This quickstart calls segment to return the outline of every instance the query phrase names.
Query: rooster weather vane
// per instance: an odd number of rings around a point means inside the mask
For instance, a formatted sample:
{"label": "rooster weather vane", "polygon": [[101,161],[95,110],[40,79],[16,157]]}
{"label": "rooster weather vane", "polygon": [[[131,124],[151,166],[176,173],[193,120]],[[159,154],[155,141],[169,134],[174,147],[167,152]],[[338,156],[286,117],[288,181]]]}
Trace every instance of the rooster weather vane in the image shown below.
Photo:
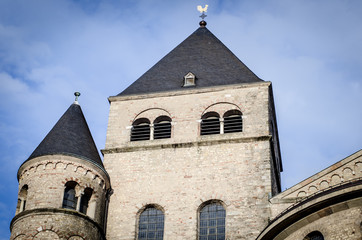
{"label": "rooster weather vane", "polygon": [[207,13],[208,5],[205,5],[204,9],[203,7],[199,5],[198,7],[197,5],[197,9],[201,14],[200,19],[201,17],[203,21],[207,16],[205,13],[206,11]]}

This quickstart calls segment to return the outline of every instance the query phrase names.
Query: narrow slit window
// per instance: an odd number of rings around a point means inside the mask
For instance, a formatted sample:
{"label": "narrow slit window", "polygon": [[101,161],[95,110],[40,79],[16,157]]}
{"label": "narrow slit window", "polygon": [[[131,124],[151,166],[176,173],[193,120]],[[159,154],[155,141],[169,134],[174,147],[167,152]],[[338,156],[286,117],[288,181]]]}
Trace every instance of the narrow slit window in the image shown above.
{"label": "narrow slit window", "polygon": [[201,133],[199,134],[203,135],[220,134],[220,117],[218,113],[214,112],[209,112],[205,114],[204,114],[201,121]]}
{"label": "narrow slit window", "polygon": [[224,114],[224,133],[241,132],[243,131],[243,127],[242,116],[241,112],[237,110],[230,110]]}
{"label": "narrow slit window", "polygon": [[169,117],[165,116],[159,116],[154,122],[154,139],[158,139],[171,138],[171,120]]}
{"label": "narrow slit window", "polygon": [[131,133],[131,141],[136,141],[149,140],[150,138],[150,122],[149,120],[145,118],[140,118],[142,119],[138,119],[133,123]]}

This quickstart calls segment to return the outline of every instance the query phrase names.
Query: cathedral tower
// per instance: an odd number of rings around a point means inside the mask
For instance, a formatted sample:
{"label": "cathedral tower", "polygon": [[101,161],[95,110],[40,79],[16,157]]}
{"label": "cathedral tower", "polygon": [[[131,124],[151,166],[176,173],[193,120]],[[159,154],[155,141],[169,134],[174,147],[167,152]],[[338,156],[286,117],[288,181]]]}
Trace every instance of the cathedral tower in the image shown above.
{"label": "cathedral tower", "polygon": [[222,43],[206,27],[206,22],[202,21],[198,29],[125,90],[116,96],[110,97],[110,110],[106,146],[103,152],[105,166],[112,179],[113,194],[110,201],[107,229],[107,239],[114,239],[255,239],[263,228],[267,225],[270,212],[268,199],[280,192],[280,173],[282,169],[272,89],[271,83],[260,79],[251,71]]}
{"label": "cathedral tower", "polygon": [[83,239],[92,240],[105,239],[105,215],[107,204],[106,196],[110,186],[110,179],[104,168],[80,106],[76,100],[68,109],[31,155],[20,167],[18,171],[19,191],[16,214],[11,223],[11,239],[38,239],[47,240],[62,239],[79,240]]}

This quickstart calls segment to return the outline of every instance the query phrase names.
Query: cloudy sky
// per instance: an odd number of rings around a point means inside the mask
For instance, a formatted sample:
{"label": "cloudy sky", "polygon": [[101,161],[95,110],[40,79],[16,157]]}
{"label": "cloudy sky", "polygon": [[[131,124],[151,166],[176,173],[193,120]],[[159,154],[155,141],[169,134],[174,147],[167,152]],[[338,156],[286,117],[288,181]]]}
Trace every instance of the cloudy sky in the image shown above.
{"label": "cloudy sky", "polygon": [[80,102],[98,148],[104,149],[109,106],[107,97],[118,94],[188,36],[197,29],[199,20],[196,5],[209,4],[207,27],[253,71],[261,78],[273,83],[284,169],[282,176],[283,190],[361,149],[362,142],[362,1],[354,0],[196,0],[108,0],[65,0],[59,1],[37,0],[28,1],[0,0],[0,149],[2,153],[0,173],[0,240],[9,239],[9,224],[15,212],[18,188],[16,174],[19,166],[28,157],[73,101],[75,91],[81,91]]}

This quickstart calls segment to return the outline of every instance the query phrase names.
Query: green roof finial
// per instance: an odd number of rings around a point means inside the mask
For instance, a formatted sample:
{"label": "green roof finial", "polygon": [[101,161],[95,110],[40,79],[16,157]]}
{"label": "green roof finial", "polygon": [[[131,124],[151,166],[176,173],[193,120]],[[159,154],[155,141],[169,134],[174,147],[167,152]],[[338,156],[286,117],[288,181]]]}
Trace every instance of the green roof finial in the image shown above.
{"label": "green roof finial", "polygon": [[78,99],[81,94],[79,93],[81,92],[75,92],[74,94],[75,98],[75,102],[78,102]]}

